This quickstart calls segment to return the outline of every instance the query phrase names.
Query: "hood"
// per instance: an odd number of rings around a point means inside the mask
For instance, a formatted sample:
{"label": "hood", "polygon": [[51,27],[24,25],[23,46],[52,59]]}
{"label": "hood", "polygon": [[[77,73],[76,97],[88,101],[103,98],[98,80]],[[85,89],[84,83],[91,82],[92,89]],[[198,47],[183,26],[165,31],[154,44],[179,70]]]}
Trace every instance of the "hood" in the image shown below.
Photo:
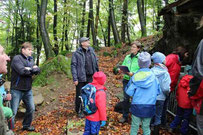
{"label": "hood", "polygon": [[152,72],[151,72],[149,68],[143,68],[145,69],[141,69],[134,75],[132,80],[134,84],[138,87],[142,88],[146,89],[144,88],[149,88],[152,84],[155,78],[155,77]]}
{"label": "hood", "polygon": [[185,88],[190,86],[189,85],[190,80],[194,77],[190,75],[186,75],[184,76],[183,76],[179,83],[180,83],[180,86]]}
{"label": "hood", "polygon": [[101,71],[97,72],[95,72],[93,76],[93,82],[91,84],[95,86],[97,90],[98,89],[102,89],[106,90],[106,89],[103,85],[105,84],[106,80],[106,75]]}
{"label": "hood", "polygon": [[157,64],[159,65],[156,65],[152,68],[153,72],[155,75],[156,76],[159,78],[160,77],[166,73],[167,72],[167,68],[162,64]]}

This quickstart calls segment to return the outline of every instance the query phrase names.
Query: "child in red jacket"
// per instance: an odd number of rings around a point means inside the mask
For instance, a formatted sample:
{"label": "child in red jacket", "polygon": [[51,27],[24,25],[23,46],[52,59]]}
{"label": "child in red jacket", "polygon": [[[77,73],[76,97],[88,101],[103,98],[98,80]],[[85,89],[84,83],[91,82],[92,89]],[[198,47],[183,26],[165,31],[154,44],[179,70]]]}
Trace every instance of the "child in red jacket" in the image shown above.
{"label": "child in red jacket", "polygon": [[189,127],[189,119],[192,114],[193,110],[192,103],[191,105],[191,101],[188,97],[188,94],[187,94],[190,89],[189,82],[194,77],[190,75],[186,75],[184,76],[183,76],[179,83],[178,88],[176,94],[177,103],[178,103],[176,116],[175,118],[170,125],[170,127],[172,130],[175,129],[181,122],[181,134],[183,135],[187,134]]}
{"label": "child in red jacket", "polygon": [[90,84],[96,87],[96,100],[95,98],[96,105],[98,109],[94,114],[86,116],[85,126],[85,130],[83,135],[95,135],[99,134],[100,127],[101,127],[105,126],[107,118],[106,117],[106,92],[105,94],[106,87],[105,89],[104,85],[106,81],[106,76],[103,72],[99,71],[99,72],[94,73],[93,78],[93,82],[91,83]]}

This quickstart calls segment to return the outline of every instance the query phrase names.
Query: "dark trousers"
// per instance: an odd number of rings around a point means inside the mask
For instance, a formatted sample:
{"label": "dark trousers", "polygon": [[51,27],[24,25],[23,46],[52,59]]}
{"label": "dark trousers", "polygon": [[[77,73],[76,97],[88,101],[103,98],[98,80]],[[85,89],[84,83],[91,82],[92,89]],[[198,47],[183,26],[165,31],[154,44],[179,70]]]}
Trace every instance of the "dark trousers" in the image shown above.
{"label": "dark trousers", "polygon": [[76,90],[75,105],[75,109],[76,113],[80,113],[82,108],[81,107],[81,101],[79,97],[81,94],[81,88],[87,84],[92,82],[92,74],[91,76],[87,76],[87,82],[79,82],[77,86],[76,85]]}
{"label": "dark trousers", "polygon": [[126,94],[125,89],[129,81],[130,80],[125,80],[124,78],[123,83],[123,96],[124,94],[123,101],[123,118],[124,118],[128,119],[128,115],[130,106],[130,96]]}
{"label": "dark trousers", "polygon": [[181,129],[180,129],[182,134],[187,134],[189,127],[189,121],[191,114],[192,116],[193,109],[185,109],[178,106],[177,107],[177,113],[175,118],[171,124],[170,123],[170,128],[174,129],[175,128],[181,123]]}

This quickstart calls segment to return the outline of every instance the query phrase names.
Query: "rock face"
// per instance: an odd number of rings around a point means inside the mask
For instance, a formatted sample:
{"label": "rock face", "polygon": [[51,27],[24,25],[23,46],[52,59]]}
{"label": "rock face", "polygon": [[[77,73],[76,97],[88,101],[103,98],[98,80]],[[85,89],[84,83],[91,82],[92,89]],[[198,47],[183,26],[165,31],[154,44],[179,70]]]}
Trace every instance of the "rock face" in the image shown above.
{"label": "rock face", "polygon": [[181,45],[185,47],[189,52],[192,56],[196,48],[200,41],[203,37],[203,27],[200,27],[200,21],[203,15],[203,7],[202,9],[203,1],[201,0],[180,0],[167,6],[161,10],[160,15],[163,15],[164,21],[163,36],[164,37],[159,40],[155,46],[154,51],[160,51],[166,54],[168,54],[172,52],[174,48]]}

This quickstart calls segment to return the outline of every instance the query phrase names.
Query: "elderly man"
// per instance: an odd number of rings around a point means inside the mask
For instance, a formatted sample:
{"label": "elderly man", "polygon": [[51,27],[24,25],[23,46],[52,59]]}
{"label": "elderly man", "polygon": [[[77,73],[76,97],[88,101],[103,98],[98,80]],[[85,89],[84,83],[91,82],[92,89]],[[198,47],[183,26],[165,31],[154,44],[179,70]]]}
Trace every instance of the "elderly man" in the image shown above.
{"label": "elderly man", "polygon": [[[5,54],[4,49],[0,44],[0,64],[1,62],[0,67],[0,74],[6,74],[7,72],[7,61],[8,61],[11,59]],[[0,135],[13,135],[13,133],[10,129],[9,131],[8,128],[5,122],[4,116],[1,106],[0,108]],[[0,79],[0,83],[1,81],[0,85],[4,85],[3,84],[3,81]],[[1,95],[0,97],[1,98]],[[0,99],[1,100],[3,99]]]}
{"label": "elderly man", "polygon": [[88,83],[92,82],[92,77],[95,72],[99,71],[98,67],[97,58],[95,53],[92,47],[90,47],[90,43],[89,38],[85,37],[83,37],[79,39],[80,45],[78,49],[74,52],[72,56],[71,67],[72,75],[74,84],[76,87],[76,93],[75,106],[75,110],[79,117],[83,117],[83,114],[81,110],[81,102],[79,98],[79,97],[81,93],[81,88],[87,84]]}

